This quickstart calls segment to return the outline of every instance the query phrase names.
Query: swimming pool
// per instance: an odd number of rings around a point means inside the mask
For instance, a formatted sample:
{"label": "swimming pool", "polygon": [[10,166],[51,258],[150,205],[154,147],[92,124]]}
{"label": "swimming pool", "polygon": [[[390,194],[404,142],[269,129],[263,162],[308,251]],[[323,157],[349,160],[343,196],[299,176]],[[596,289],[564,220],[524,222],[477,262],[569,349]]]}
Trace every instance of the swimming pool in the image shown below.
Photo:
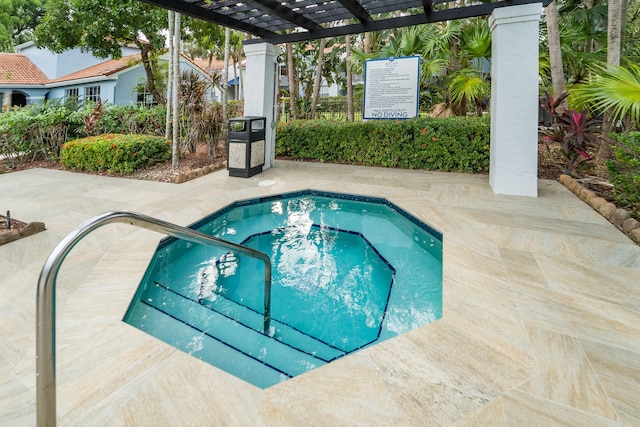
{"label": "swimming pool", "polygon": [[436,320],[442,316],[442,234],[385,199],[308,190],[236,202],[189,226],[205,233],[267,253],[271,258],[273,277],[271,300],[272,336],[261,334],[264,268],[259,261],[231,252],[169,238],[161,241],[125,316],[126,322],[188,353],[262,388],[267,387],[331,362],[348,354]]}

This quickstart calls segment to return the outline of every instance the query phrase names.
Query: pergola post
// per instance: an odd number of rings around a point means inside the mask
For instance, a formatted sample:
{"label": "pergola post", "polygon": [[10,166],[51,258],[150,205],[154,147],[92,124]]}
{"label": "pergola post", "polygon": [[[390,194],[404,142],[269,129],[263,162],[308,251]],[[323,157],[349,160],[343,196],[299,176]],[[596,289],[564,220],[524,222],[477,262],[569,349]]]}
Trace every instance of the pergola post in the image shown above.
{"label": "pergola post", "polygon": [[265,143],[265,162],[263,169],[273,166],[275,155],[275,102],[277,57],[280,52],[278,46],[268,43],[245,44],[244,49],[246,60],[246,70],[244,82],[244,116],[266,116]]}
{"label": "pergola post", "polygon": [[494,193],[501,194],[537,197],[537,189],[538,149],[537,134],[539,103],[538,98],[538,78],[539,23],[542,10],[542,3],[496,8],[491,14],[489,23],[492,35],[491,100],[490,170],[489,180]]}

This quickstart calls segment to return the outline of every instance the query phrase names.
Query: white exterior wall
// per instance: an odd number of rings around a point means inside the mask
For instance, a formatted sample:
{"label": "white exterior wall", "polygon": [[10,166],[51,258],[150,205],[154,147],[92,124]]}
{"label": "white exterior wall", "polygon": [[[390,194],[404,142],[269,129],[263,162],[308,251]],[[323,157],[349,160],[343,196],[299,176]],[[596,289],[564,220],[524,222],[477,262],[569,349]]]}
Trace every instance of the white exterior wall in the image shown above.
{"label": "white exterior wall", "polygon": [[265,143],[265,162],[264,169],[273,166],[275,155],[275,124],[274,117],[277,56],[280,52],[280,47],[267,43],[244,45],[246,60],[246,70],[244,84],[245,99],[244,104],[244,116],[266,116]]}
{"label": "white exterior wall", "polygon": [[492,60],[490,170],[489,175],[490,185],[495,193],[502,194],[537,197],[537,178],[538,162],[537,158],[538,94],[538,61],[539,23],[543,4],[537,3],[495,9],[490,18],[490,26],[492,34]]}
{"label": "white exterior wall", "polygon": [[[46,49],[40,49],[31,42],[17,46],[17,52],[25,55],[50,79],[55,79],[103,62],[108,59],[95,57],[91,52],[82,52],[80,48],[74,48],[63,52],[59,54],[54,53]],[[139,53],[141,51],[137,48],[123,47],[121,50],[123,56]]]}

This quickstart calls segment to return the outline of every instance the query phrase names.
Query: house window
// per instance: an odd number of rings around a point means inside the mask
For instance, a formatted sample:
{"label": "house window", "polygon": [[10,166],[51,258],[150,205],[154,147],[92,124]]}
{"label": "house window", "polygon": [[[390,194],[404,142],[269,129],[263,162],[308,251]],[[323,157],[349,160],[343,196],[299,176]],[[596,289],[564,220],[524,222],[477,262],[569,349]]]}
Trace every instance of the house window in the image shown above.
{"label": "house window", "polygon": [[100,99],[100,86],[89,86],[85,87],[85,102],[98,102]]}
{"label": "house window", "polygon": [[149,93],[144,85],[140,85],[139,87],[138,85],[137,96],[137,103],[138,105],[149,106],[157,105],[157,103],[151,93]]}
{"label": "house window", "polygon": [[77,88],[69,88],[65,89],[65,102],[70,101],[75,101],[79,99],[79,89]]}

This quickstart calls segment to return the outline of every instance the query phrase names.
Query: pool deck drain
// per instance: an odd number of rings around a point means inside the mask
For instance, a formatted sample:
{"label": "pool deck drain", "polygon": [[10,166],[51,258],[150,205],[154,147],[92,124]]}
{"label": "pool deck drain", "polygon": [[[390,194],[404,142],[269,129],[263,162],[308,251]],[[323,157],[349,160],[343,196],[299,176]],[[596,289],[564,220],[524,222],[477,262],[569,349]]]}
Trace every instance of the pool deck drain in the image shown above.
{"label": "pool deck drain", "polygon": [[232,426],[321,425],[578,425],[627,426],[640,425],[640,384],[628,379],[640,377],[640,247],[557,182],[540,180],[538,198],[493,195],[486,176],[278,161],[261,176],[278,181],[272,187],[260,187],[252,180],[228,177],[224,170],[179,185],[148,182],[39,169],[0,175],[0,191],[6,204],[24,221],[43,220],[48,230],[0,247],[0,303],[2,310],[0,365],[0,426],[35,425],[35,284],[46,257],[64,236],[86,219],[113,209],[128,209],[186,225],[234,200],[308,188],[384,197],[441,230],[444,235],[444,314],[438,321],[263,391],[138,331],[120,321],[157,244],[158,234],[114,224],[85,239],[67,258],[58,277],[57,312],[58,425],[216,425],[222,421]]}

